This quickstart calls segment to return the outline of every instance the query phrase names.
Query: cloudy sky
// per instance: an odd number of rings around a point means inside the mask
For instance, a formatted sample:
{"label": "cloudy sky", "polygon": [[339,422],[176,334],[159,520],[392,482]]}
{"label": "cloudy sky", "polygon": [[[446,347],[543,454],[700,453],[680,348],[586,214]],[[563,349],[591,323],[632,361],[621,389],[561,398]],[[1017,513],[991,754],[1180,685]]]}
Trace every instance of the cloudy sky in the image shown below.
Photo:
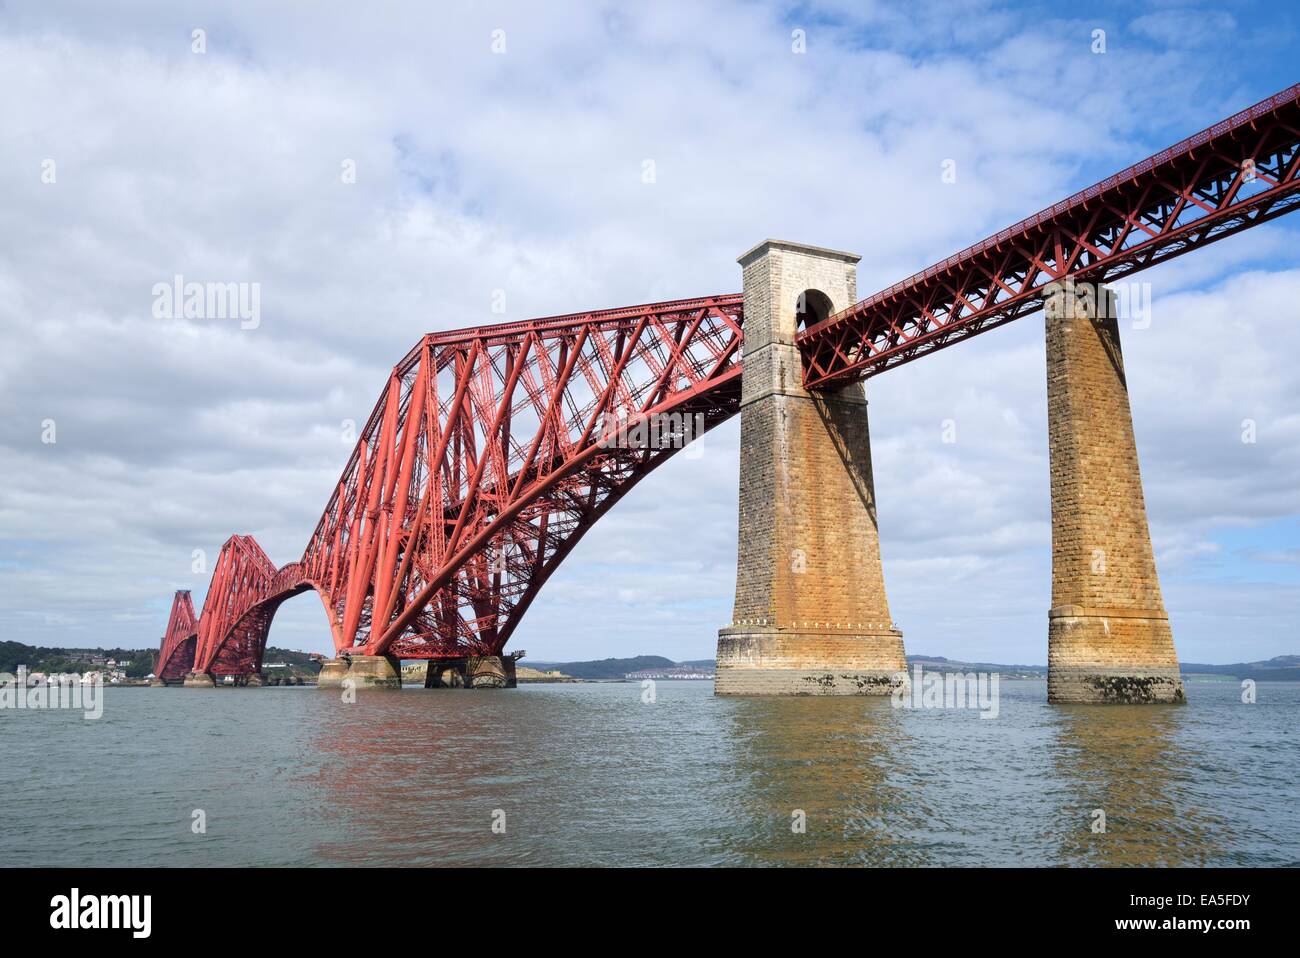
{"label": "cloudy sky", "polygon": [[[859,291],[865,296],[1293,82],[1300,18],[1281,5],[1159,4],[1138,17],[1129,4],[1075,5],[1065,20],[1049,4],[691,3],[330,3],[0,2],[0,469],[0,637],[44,645],[156,646],[174,589],[191,588],[200,603],[209,577],[191,572],[196,549],[213,558],[231,532],[254,534],[278,564],[298,558],[349,452],[345,422],[367,416],[390,368],[425,331],[740,289],[737,255],[768,236],[861,252]],[[1150,272],[1151,325],[1122,331],[1158,567],[1181,659],[1222,663],[1300,652],[1300,217],[1271,224]],[[873,379],[869,385],[883,552],[890,600],[910,651],[1000,662],[1045,663],[1050,551],[1043,331],[1040,314]],[[537,660],[642,654],[711,657],[734,589],[738,420],[705,438],[703,458],[668,462],[595,527],[543,591],[513,641]],[[260,323],[157,318],[152,288],[179,274],[188,280],[260,284]],[[322,652],[330,646],[323,609],[308,595],[284,606],[271,643]],[[506,316],[492,313],[493,290],[505,290]],[[1256,422],[1257,442],[1242,442],[1244,419]],[[941,181],[944,160],[955,160],[956,183]]]}

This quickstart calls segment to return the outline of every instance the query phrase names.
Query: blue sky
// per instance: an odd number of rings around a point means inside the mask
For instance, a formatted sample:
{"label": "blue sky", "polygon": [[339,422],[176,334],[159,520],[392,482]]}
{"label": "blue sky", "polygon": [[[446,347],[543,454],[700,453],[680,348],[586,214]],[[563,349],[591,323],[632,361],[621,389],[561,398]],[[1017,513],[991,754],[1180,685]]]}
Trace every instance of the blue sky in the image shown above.
{"label": "blue sky", "polygon": [[[156,645],[176,587],[203,597],[208,575],[191,572],[195,549],[212,558],[231,532],[253,533],[278,563],[299,556],[347,456],[344,422],[365,419],[390,367],[424,331],[740,289],[737,255],[769,235],[862,253],[858,287],[864,296],[1294,82],[1300,18],[1283,5],[1127,4],[930,4],[387,4],[382,18],[353,4],[52,4],[0,4],[0,197],[10,226],[0,238],[0,319],[8,349],[0,358],[0,606],[5,638],[48,645]],[[1183,660],[1221,662],[1300,652],[1300,322],[1300,223],[1285,219],[1149,271],[1152,325],[1123,331],[1137,438],[1162,585]],[[872,380],[869,385],[885,579],[909,651],[988,661],[1045,662],[1050,548],[1042,323],[1036,315]],[[729,613],[734,580],[738,422],[706,437],[703,458],[668,462],[597,525],[541,593],[515,640],[537,660],[644,654],[707,658]],[[153,318],[151,287],[174,276],[261,284],[261,325]],[[324,612],[306,596],[280,610],[273,644],[326,650]],[[1258,442],[1241,443],[1242,420],[1257,422]],[[57,443],[41,443],[43,421],[57,422]],[[506,316],[490,311],[496,289],[506,290]],[[958,442],[941,442],[944,420],[957,422]],[[956,183],[941,182],[943,161],[956,161]],[[655,184],[640,180],[645,159],[656,162]],[[356,183],[341,183],[343,162],[355,162]]]}

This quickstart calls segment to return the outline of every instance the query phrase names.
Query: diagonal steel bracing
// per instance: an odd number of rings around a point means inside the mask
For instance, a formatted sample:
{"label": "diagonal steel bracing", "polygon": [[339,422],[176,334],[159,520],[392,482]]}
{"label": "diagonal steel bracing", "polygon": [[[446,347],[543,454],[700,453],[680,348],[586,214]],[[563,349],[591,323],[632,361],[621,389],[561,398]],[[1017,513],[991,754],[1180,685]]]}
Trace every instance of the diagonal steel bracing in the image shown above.
{"label": "diagonal steel bracing", "polygon": [[1041,309],[1041,287],[1069,276],[1081,281],[1103,282],[1115,280],[1281,216],[1300,204],[1300,87],[1299,83],[936,264],[803,331],[797,338],[804,360],[804,383],[807,388],[831,388],[860,380]]}
{"label": "diagonal steel bracing", "polygon": [[178,590],[175,594],[171,611],[154,670],[156,676],[167,682],[178,682],[193,668],[198,628],[198,621],[189,590]]}
{"label": "diagonal steel bracing", "polygon": [[223,546],[199,623],[194,669],[219,675],[258,672],[271,618],[286,597],[310,589],[319,593],[329,616],[336,651],[424,658],[500,653],[537,591],[592,524],[642,478],[681,447],[671,442],[635,445],[610,442],[614,425],[635,436],[637,424],[664,416],[689,417],[707,431],[739,409],[741,296],[726,295],[426,335],[394,368],[300,561],[278,570],[250,536],[234,536]]}

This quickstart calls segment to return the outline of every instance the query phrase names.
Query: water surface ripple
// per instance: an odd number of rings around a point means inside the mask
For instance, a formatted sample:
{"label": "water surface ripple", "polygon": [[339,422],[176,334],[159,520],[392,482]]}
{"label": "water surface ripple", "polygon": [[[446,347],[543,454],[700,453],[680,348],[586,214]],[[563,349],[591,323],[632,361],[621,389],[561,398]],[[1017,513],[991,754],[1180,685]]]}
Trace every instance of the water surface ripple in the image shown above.
{"label": "water surface ripple", "polygon": [[[1300,749],[1295,735],[1300,683],[1261,683],[1256,704],[1243,705],[1235,682],[1189,682],[1187,706],[1110,707],[1050,706],[1042,681],[1003,681],[999,718],[982,720],[974,710],[895,710],[886,698],[721,699],[707,682],[658,682],[656,703],[644,704],[639,684],[533,685],[513,691],[413,690],[365,693],[349,706],[335,692],[286,688],[215,690],[110,688],[98,722],[67,712],[0,711],[0,747],[5,755],[0,813],[10,835],[24,836],[8,864],[90,866],[469,865],[1295,865],[1300,863]],[[1105,810],[1107,833],[1091,832],[1094,809]],[[206,834],[190,829],[195,809],[206,812]],[[806,814],[806,834],[791,831],[796,809]],[[504,811],[505,834],[492,832],[494,811]]]}

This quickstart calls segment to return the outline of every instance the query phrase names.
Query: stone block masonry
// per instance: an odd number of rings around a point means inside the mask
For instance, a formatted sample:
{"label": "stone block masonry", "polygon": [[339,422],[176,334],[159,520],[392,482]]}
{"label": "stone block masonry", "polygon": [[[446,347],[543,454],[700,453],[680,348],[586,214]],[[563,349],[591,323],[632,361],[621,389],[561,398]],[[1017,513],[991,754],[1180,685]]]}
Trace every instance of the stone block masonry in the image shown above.
{"label": "stone block masonry", "polygon": [[1184,691],[1151,547],[1113,295],[1103,288],[1066,283],[1045,287],[1045,307],[1052,531],[1052,604],[1049,612],[1048,697],[1051,702],[1182,702]]}
{"label": "stone block masonry", "polygon": [[719,632],[715,689],[718,694],[888,694],[906,671],[901,633],[892,626],[881,568],[865,392],[860,383],[829,393],[811,394],[802,388],[802,364],[794,339],[801,314],[811,323],[856,301],[856,255],[769,239],[742,256],[745,321],[744,373],[742,385],[738,568],[733,622]]}

